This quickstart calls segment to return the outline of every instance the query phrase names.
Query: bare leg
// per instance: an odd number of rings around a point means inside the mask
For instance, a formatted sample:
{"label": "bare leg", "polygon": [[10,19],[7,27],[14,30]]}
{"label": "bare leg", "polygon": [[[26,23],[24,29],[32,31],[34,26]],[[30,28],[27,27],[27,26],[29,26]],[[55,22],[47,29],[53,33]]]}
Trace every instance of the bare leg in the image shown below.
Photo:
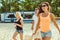
{"label": "bare leg", "polygon": [[37,40],[37,38],[33,39],[36,40]]}
{"label": "bare leg", "polygon": [[51,37],[45,37],[43,38],[41,39],[43,40],[51,40]]}
{"label": "bare leg", "polygon": [[51,37],[45,37],[45,40],[51,40]]}
{"label": "bare leg", "polygon": [[23,40],[23,35],[24,34],[20,33],[20,39]]}
{"label": "bare leg", "polygon": [[40,38],[36,38],[33,40],[40,40]]}
{"label": "bare leg", "polygon": [[42,40],[45,40],[45,37],[43,37]]}
{"label": "bare leg", "polygon": [[17,40],[16,37],[18,34],[18,32],[15,32],[13,36],[13,40]]}
{"label": "bare leg", "polygon": [[41,40],[39,37],[38,40]]}

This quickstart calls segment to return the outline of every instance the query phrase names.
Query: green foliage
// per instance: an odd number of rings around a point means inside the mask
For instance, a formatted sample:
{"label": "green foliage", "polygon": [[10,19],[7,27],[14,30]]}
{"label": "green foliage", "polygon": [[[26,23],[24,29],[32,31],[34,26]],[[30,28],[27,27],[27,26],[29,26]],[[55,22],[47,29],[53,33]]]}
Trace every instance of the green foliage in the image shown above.
{"label": "green foliage", "polygon": [[49,4],[50,4],[52,8],[52,12],[57,16],[60,16],[60,0],[0,0],[2,2],[0,2],[3,6],[0,8],[0,12],[13,12],[22,10],[25,11],[34,11],[34,8],[39,6],[41,3],[42,2],[49,2]]}

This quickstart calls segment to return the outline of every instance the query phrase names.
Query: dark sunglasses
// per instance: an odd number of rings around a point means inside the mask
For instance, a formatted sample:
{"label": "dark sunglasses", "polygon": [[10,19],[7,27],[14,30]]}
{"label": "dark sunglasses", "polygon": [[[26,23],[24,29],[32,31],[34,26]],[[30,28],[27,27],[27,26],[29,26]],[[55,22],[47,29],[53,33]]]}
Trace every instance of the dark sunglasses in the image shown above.
{"label": "dark sunglasses", "polygon": [[42,4],[42,7],[48,6],[46,4]]}

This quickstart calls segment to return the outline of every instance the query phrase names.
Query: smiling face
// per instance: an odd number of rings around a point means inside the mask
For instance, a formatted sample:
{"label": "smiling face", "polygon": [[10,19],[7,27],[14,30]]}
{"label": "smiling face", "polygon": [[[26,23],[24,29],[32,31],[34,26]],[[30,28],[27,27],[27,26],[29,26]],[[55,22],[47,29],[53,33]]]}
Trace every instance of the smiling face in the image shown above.
{"label": "smiling face", "polygon": [[46,4],[42,4],[42,6],[41,6],[43,11],[48,11],[48,6]]}

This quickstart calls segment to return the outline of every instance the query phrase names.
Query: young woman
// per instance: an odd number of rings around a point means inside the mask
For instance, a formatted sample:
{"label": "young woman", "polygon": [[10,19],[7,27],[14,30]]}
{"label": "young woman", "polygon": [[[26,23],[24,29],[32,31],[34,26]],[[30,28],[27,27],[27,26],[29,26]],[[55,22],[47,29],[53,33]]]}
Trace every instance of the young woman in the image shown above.
{"label": "young woman", "polygon": [[[38,20],[38,18],[39,8],[35,8],[35,13],[32,18],[33,20],[31,30],[32,28],[32,30],[34,34],[34,30],[35,31]],[[34,35],[33,35],[33,39],[36,40],[40,40],[40,38],[39,31]]]}
{"label": "young woman", "polygon": [[19,33],[19,35],[21,40],[23,40],[23,18],[22,18],[20,13],[18,12],[16,12],[16,15],[15,15],[17,19],[15,23],[16,27],[16,30],[13,36],[13,40],[17,40],[16,37]]}
{"label": "young woman", "polygon": [[36,27],[35,33],[32,34],[35,35],[39,27],[40,27],[40,29],[42,40],[51,40],[51,36],[52,34],[50,28],[50,22],[52,21],[57,29],[58,29],[58,30],[60,34],[60,29],[59,29],[55,19],[54,14],[50,12],[50,6],[48,2],[44,2],[41,4],[39,17],[37,26]]}

